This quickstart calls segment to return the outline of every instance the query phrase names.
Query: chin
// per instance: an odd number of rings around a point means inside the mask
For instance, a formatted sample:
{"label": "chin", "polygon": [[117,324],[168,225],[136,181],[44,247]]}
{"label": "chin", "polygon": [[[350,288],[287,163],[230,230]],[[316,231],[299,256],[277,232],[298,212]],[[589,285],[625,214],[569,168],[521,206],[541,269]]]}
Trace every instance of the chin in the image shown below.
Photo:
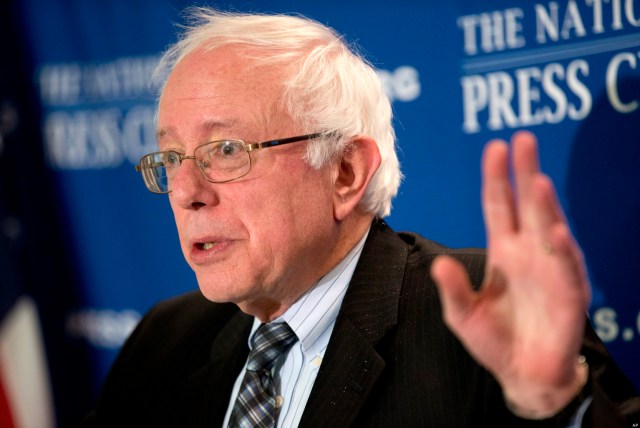
{"label": "chin", "polygon": [[208,287],[200,285],[200,290],[204,297],[209,300],[216,303],[226,303],[234,301],[233,297],[227,293],[222,292],[218,289],[213,289],[212,287]]}
{"label": "chin", "polygon": [[227,281],[213,280],[202,280],[198,277],[199,288],[204,297],[213,302],[220,303],[234,303],[242,299],[243,294],[239,293],[239,289],[231,283],[224,283]]}

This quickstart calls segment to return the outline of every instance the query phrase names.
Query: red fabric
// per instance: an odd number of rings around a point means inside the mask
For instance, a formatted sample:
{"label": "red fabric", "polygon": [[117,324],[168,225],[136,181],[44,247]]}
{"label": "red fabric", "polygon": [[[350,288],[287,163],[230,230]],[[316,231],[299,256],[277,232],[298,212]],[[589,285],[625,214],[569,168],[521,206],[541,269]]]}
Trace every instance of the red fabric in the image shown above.
{"label": "red fabric", "polygon": [[7,397],[2,377],[0,377],[0,427],[5,428],[15,428],[15,425],[12,414]]}

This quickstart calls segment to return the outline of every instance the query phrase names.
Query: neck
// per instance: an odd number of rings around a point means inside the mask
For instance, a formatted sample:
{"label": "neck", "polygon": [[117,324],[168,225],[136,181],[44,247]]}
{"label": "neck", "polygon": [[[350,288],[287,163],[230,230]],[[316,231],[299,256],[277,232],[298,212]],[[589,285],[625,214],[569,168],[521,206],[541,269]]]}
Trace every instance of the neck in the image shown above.
{"label": "neck", "polygon": [[324,276],[337,266],[358,243],[369,229],[374,216],[367,214],[362,214],[358,216],[352,216],[337,224],[337,231],[333,244],[329,249],[329,253],[324,262],[317,266],[316,273],[306,280],[302,286],[296,289],[291,284],[295,283],[300,284],[300,277],[296,275],[282,287],[283,296],[263,296],[237,304],[242,311],[257,318],[262,322],[270,322],[283,315],[292,305]]}

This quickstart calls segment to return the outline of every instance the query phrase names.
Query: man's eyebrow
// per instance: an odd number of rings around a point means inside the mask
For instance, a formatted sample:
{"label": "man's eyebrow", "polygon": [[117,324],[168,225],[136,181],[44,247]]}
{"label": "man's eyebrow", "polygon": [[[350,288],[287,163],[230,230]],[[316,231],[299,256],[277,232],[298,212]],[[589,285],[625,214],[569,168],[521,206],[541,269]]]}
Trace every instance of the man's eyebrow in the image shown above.
{"label": "man's eyebrow", "polygon": [[[208,138],[210,134],[218,130],[222,130],[229,129],[237,125],[238,121],[237,119],[229,119],[227,120],[207,120],[198,125],[198,134],[203,138]],[[172,126],[159,128],[157,132],[157,140],[160,141],[168,137],[176,137],[177,133],[176,128]]]}
{"label": "man's eyebrow", "polygon": [[168,127],[164,128],[158,129],[156,136],[157,140],[160,141],[169,135],[173,135],[174,133],[174,128],[172,127]]}

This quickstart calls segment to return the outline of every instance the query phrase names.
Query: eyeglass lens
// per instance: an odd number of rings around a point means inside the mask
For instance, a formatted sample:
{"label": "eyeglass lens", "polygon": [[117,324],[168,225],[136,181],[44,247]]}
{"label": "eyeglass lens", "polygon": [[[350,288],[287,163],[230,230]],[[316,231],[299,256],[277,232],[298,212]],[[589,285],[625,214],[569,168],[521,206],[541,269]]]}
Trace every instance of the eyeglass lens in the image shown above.
{"label": "eyeglass lens", "polygon": [[[243,142],[238,140],[226,140],[208,143],[195,149],[194,154],[196,164],[208,181],[215,182],[224,182],[239,178],[248,173],[250,169],[250,157]],[[142,158],[140,165],[145,182],[150,191],[157,193],[166,193],[170,191],[170,183],[183,161],[190,158],[174,151],[168,151],[149,154]]]}

